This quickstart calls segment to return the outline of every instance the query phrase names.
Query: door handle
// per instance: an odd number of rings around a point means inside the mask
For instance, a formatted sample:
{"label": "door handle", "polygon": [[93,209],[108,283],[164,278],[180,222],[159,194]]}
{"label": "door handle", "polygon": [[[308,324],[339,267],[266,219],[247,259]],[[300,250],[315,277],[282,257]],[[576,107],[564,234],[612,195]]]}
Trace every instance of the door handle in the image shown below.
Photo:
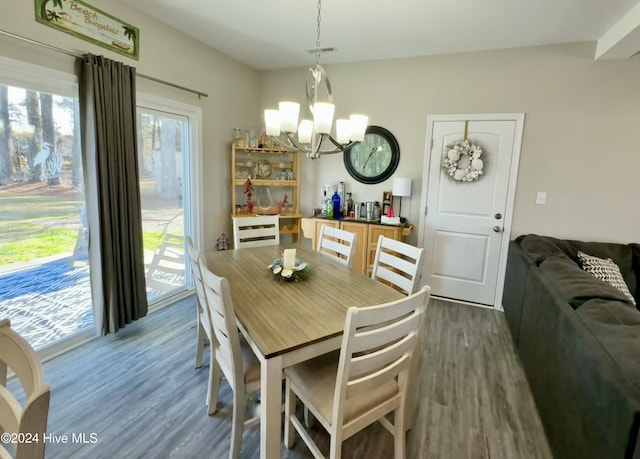
{"label": "door handle", "polygon": [[498,233],[502,231],[502,228],[501,227],[496,225],[496,226],[493,227],[493,231],[497,233]]}

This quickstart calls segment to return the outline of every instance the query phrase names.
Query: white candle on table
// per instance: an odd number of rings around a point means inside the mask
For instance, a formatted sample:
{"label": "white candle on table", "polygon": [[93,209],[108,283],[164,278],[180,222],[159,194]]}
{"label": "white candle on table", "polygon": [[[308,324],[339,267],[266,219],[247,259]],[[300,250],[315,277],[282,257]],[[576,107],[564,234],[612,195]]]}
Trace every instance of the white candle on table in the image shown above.
{"label": "white candle on table", "polygon": [[283,255],[283,265],[284,269],[295,269],[296,249],[285,249]]}

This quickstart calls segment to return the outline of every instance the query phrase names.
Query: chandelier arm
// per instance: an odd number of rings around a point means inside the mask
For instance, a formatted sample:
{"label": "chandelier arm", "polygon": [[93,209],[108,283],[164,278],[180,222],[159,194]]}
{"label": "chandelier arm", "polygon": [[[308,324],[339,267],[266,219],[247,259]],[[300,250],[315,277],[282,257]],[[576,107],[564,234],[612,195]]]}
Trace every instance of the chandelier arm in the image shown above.
{"label": "chandelier arm", "polygon": [[331,152],[336,152],[343,151],[349,148],[357,142],[351,141],[346,144],[340,144],[333,136],[329,135],[328,134],[328,139],[336,146],[337,150]]}
{"label": "chandelier arm", "polygon": [[[336,141],[330,134],[320,134],[320,139],[317,146],[313,152],[314,157],[318,157],[322,155],[339,153],[344,151],[343,146]],[[320,150],[320,148],[327,137],[337,148],[332,150]]]}
{"label": "chandelier arm", "polygon": [[296,141],[291,133],[285,133],[286,136],[288,141],[292,147],[302,152],[309,152],[310,150],[309,148]]}
{"label": "chandelier arm", "polygon": [[314,105],[317,100],[318,92],[320,89],[321,84],[324,84],[328,102],[333,103],[332,89],[330,81],[324,68],[319,64],[312,68],[309,68],[305,85],[305,92],[308,106],[312,116],[314,112]]}
{"label": "chandelier arm", "polygon": [[[321,138],[317,145],[317,147],[313,148],[312,147],[303,145],[295,140],[292,134],[285,133],[286,142],[280,137],[275,137],[269,136],[275,143],[287,150],[294,152],[305,153],[314,159],[318,158],[322,155],[340,153],[355,143],[356,142],[351,142],[343,146],[336,141],[333,137],[327,134],[320,134]],[[328,138],[337,148],[330,150],[321,150],[320,148],[325,138]]]}

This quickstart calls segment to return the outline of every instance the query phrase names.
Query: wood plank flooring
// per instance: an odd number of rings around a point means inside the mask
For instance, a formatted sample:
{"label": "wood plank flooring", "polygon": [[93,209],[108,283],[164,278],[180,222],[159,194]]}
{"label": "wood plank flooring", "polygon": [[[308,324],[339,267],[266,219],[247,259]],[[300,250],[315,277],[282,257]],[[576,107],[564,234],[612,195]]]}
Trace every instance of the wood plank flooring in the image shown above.
{"label": "wood plank flooring", "polygon": [[[52,390],[48,432],[58,435],[87,434],[87,443],[47,444],[46,458],[228,458],[231,411],[229,387],[222,383],[217,414],[207,416],[205,402],[208,368],[194,369],[196,332],[194,298],[189,298],[128,326],[116,335],[100,338],[45,363],[45,376]],[[524,375],[517,357],[502,313],[432,299],[428,307],[417,419],[407,438],[407,458],[492,458],[519,459],[552,457]],[[342,450],[344,458],[393,458],[393,437],[376,423],[345,442]],[[259,427],[244,432],[242,458],[258,458]],[[299,438],[291,451],[283,450],[283,458],[312,458],[311,454]],[[320,448],[328,452],[328,437],[316,422],[315,436]],[[88,436],[96,433],[95,444]]]}

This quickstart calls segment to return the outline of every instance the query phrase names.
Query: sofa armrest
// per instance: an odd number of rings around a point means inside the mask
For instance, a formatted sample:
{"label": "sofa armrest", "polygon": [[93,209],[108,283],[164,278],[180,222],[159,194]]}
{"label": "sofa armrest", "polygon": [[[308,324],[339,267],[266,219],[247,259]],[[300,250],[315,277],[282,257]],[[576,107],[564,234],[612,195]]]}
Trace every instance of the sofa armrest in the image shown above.
{"label": "sofa armrest", "polygon": [[511,241],[509,247],[503,295],[503,307],[507,323],[515,346],[518,346],[522,308],[524,300],[525,289],[529,271],[535,262],[524,252],[516,241]]}
{"label": "sofa armrest", "polygon": [[627,379],[600,343],[589,331],[569,304],[561,298],[554,285],[535,268],[529,271],[521,317],[518,347],[518,353],[526,374],[551,447],[556,458],[606,457],[635,458],[638,454],[638,429],[637,418],[640,411],[640,394],[634,384]]}

